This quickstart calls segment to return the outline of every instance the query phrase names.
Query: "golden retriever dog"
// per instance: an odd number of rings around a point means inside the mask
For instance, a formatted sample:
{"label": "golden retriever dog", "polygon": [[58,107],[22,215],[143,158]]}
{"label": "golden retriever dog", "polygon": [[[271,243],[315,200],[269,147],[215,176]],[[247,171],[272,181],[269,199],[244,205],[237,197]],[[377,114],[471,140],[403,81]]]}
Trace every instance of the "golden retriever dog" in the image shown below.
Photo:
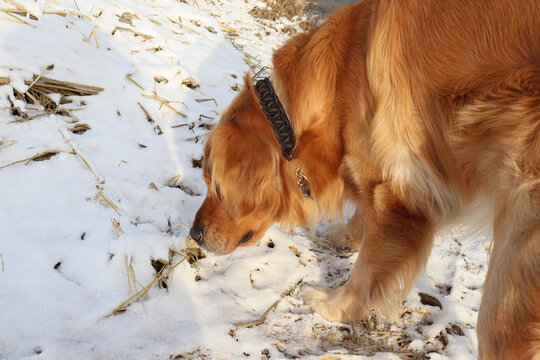
{"label": "golden retriever dog", "polygon": [[353,201],[357,209],[348,224],[331,238],[335,245],[360,252],[348,281],[337,289],[303,286],[301,294],[307,306],[330,321],[349,322],[363,318],[372,307],[390,315],[401,302],[429,258],[435,232],[474,202],[484,199],[492,205],[493,245],[477,326],[480,359],[540,359],[540,2],[536,0],[366,0],[333,13],[323,24],[306,33],[295,36],[274,54],[272,78],[255,82],[246,74],[245,84],[205,143],[203,172],[209,190],[189,234],[205,248],[219,254],[257,242],[274,222],[286,227],[306,226],[320,218],[339,217],[345,201]]}

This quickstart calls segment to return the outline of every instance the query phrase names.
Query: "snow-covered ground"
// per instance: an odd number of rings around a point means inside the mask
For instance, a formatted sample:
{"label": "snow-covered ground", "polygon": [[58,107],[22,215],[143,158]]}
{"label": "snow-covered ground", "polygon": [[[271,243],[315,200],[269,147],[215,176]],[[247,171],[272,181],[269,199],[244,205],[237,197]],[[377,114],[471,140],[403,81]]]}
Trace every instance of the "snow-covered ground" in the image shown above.
{"label": "snow-covered ground", "polygon": [[[303,231],[291,234],[272,227],[260,244],[223,257],[210,254],[196,262],[186,260],[186,235],[206,190],[199,165],[204,137],[242,84],[242,74],[271,65],[271,56],[301,19],[281,19],[270,24],[248,14],[253,7],[265,4],[254,0],[91,0],[7,1],[0,3],[0,225],[0,359],[264,359],[268,358],[373,359],[425,358],[438,359],[475,359],[477,351],[475,325],[487,260],[484,237],[469,238],[456,229],[438,238],[425,273],[420,277],[400,310],[400,322],[390,325],[374,314],[370,320],[353,326],[327,322],[304,306],[296,291],[299,282],[337,286],[347,277],[356,255],[336,255],[319,240]],[[21,95],[29,89],[36,74],[46,78],[91,86],[96,95],[70,96],[50,95],[46,108]],[[167,272],[165,287],[153,280]]]}

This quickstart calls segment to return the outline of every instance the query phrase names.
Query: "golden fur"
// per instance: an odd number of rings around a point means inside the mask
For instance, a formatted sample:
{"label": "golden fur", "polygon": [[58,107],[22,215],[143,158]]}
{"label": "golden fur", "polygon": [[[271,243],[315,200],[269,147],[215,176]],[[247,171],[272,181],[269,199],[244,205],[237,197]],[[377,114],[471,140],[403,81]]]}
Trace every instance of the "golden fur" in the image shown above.
{"label": "golden fur", "polygon": [[[435,232],[475,200],[486,199],[493,203],[494,244],[478,320],[479,355],[480,359],[529,359],[540,357],[540,2],[523,0],[457,0],[385,1],[367,0],[338,11],[320,26],[305,34],[297,35],[274,54],[273,84],[298,137],[294,160],[289,162],[282,156],[275,135],[260,106],[249,74],[243,87],[205,143],[204,175],[209,192],[194,221],[201,231],[201,245],[217,253],[228,253],[238,246],[256,243],[273,222],[291,227],[304,226],[321,217],[338,217],[346,199],[356,203],[356,212],[347,226],[335,232],[331,239],[336,245],[360,251],[349,280],[338,289],[307,287],[301,292],[307,305],[327,319],[347,322],[362,318],[370,308],[380,308],[390,316],[428,260]],[[295,169],[299,167],[309,180],[314,199],[303,197],[296,183]],[[253,235],[246,243],[239,242],[250,230]]]}

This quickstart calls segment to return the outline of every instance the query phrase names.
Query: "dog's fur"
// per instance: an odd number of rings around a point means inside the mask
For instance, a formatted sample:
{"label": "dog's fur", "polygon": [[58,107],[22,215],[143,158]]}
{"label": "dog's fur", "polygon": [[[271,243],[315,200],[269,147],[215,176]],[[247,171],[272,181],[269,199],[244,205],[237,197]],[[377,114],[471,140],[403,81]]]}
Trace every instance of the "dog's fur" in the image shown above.
{"label": "dog's fur", "polygon": [[[540,2],[532,0],[457,0],[385,1],[367,0],[338,11],[319,27],[293,38],[274,54],[273,84],[298,136],[294,159],[289,162],[283,157],[271,125],[265,117],[248,74],[244,86],[209,137],[205,147],[204,175],[209,192],[194,221],[202,231],[201,245],[217,253],[231,252],[249,230],[254,234],[243,246],[257,242],[274,221],[286,226],[306,225],[320,216],[338,216],[346,199],[356,203],[356,212],[346,228],[333,237],[334,244],[360,251],[348,282],[336,289],[310,287],[302,291],[305,302],[327,319],[346,322],[362,318],[370,308],[377,307],[390,314],[409,289],[429,257],[435,231],[474,201],[489,198],[492,202],[494,243],[478,321],[479,357],[483,359],[540,359]],[[295,171],[298,166],[309,179],[313,198],[304,197],[296,184]]]}

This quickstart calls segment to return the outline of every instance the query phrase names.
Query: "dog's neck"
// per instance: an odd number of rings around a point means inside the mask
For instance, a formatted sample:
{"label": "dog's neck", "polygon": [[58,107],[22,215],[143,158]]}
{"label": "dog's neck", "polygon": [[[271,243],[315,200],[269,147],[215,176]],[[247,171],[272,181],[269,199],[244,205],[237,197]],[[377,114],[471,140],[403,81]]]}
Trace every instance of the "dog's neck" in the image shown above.
{"label": "dog's neck", "polygon": [[[288,117],[275,91],[269,78],[263,78],[256,83],[254,87],[259,99],[263,111],[271,125],[281,148],[283,155],[287,161],[293,160],[296,143],[296,136]],[[295,170],[296,181],[303,195],[306,197],[312,198],[311,190],[307,176],[303,172],[299,166]]]}
{"label": "dog's neck", "polygon": [[[315,200],[317,204],[333,213],[337,203],[335,196],[341,198],[342,188],[342,181],[339,173],[340,165],[339,153],[325,131],[328,127],[327,119],[321,121],[321,118],[309,117],[314,122],[302,121],[290,100],[290,91],[286,88],[287,84],[274,74],[271,81],[267,79],[259,80],[254,88],[264,114],[273,129],[273,133],[279,144],[286,164],[285,169],[290,175],[290,180],[295,182],[304,198]],[[331,187],[335,190],[328,191]]]}
{"label": "dog's neck", "polygon": [[294,173],[297,167],[301,167],[301,174],[307,176],[312,195],[318,209],[327,214],[339,214],[344,200],[344,179],[342,165],[343,148],[341,118],[343,109],[335,103],[338,83],[337,69],[345,63],[346,51],[336,52],[341,55],[335,59],[320,55],[324,50],[332,47],[331,40],[343,35],[333,30],[321,38],[310,33],[297,35],[275,53],[273,59],[272,84],[289,119],[296,138],[296,145],[293,158],[289,163],[290,181],[294,181],[298,184],[303,178]]}

